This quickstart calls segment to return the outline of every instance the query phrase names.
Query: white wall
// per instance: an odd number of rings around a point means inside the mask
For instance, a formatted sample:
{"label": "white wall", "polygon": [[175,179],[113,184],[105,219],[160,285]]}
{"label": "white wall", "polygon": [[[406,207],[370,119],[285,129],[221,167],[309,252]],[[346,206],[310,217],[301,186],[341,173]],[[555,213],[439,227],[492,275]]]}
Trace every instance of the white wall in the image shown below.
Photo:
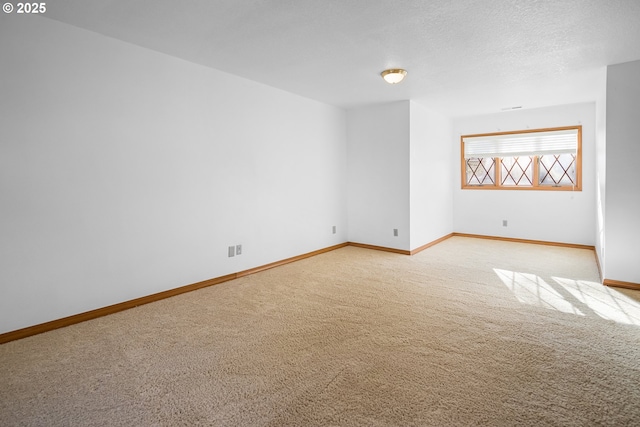
{"label": "white wall", "polygon": [[638,167],[640,156],[640,134],[637,129],[640,122],[640,60],[627,63],[609,66],[607,72],[606,119],[606,168],[607,178],[606,182],[605,227],[606,232],[605,249],[606,279],[636,283],[640,283],[640,188],[638,184]]}
{"label": "white wall", "polygon": [[[409,118],[410,104],[408,100],[348,110],[347,116],[348,162],[348,241],[405,250],[409,250],[410,241],[409,184]],[[394,238],[393,229],[398,229],[398,236]]]}
{"label": "white wall", "polygon": [[[454,135],[453,139],[454,161],[458,166],[453,178],[455,185],[453,200],[454,212],[454,232],[588,245],[595,245],[595,103],[585,103],[528,110],[510,111],[487,115],[454,119]],[[579,125],[583,125],[582,144],[583,151],[582,178],[582,192],[555,191],[479,190],[461,190],[460,135],[516,130]],[[508,227],[503,227],[502,220],[508,220]]]}
{"label": "white wall", "polygon": [[[431,242],[452,232],[452,187],[450,182],[442,177],[451,175],[452,153],[449,143],[451,139],[451,120],[413,101],[401,101],[369,106],[349,110],[347,115],[348,159],[348,240],[353,242],[406,250],[411,250]],[[398,228],[399,236],[394,238],[393,228]]]}
{"label": "white wall", "polygon": [[602,278],[606,278],[605,248],[606,186],[606,123],[607,119],[606,115],[607,67],[602,69],[601,77],[600,92],[596,101],[596,181],[595,208],[596,220],[595,249],[599,262]]}
{"label": "white wall", "polygon": [[[346,114],[343,110],[44,18],[1,14],[0,21],[0,293],[0,333],[10,331],[257,266],[346,241]],[[227,245],[243,244],[244,254],[228,259]]]}
{"label": "white wall", "polygon": [[415,249],[449,234],[453,231],[453,187],[449,179],[455,164],[450,146],[452,128],[450,119],[413,101],[410,104],[410,249]]}

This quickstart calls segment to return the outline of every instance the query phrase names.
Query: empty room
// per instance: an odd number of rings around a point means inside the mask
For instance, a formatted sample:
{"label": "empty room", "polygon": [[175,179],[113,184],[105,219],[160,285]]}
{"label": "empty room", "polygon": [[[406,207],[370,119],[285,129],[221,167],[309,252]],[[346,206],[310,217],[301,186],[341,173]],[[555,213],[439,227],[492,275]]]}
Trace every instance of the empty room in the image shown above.
{"label": "empty room", "polygon": [[640,4],[637,0],[339,1],[218,0],[193,2],[102,0],[60,0],[32,3],[8,0],[0,14],[0,426],[515,426],[640,426],[640,190],[638,186],[640,100]]}

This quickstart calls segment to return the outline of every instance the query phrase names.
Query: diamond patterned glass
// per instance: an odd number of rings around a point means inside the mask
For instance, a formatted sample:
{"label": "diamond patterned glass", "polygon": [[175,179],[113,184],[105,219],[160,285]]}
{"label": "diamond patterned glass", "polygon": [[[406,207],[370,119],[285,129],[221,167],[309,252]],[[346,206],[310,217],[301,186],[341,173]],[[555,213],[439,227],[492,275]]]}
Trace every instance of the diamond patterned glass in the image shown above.
{"label": "diamond patterned glass", "polygon": [[533,157],[529,156],[524,157],[505,157],[501,158],[501,185],[506,186],[533,186]]}
{"label": "diamond patterned glass", "polygon": [[495,165],[495,160],[492,158],[469,158],[465,159],[466,167],[466,176],[468,185],[494,185]]}
{"label": "diamond patterned glass", "polygon": [[575,185],[576,179],[576,156],[572,153],[564,153],[566,154],[548,155],[539,156],[539,184],[542,185],[559,186],[566,185]]}

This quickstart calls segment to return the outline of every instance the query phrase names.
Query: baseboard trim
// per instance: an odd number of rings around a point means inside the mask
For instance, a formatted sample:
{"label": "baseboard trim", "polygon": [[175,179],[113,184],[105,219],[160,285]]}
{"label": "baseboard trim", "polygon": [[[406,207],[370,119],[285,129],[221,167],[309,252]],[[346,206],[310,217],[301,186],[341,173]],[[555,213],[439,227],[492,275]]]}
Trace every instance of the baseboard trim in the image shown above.
{"label": "baseboard trim", "polygon": [[46,332],[119,312],[139,306],[203,288],[215,285],[279,266],[307,258],[344,247],[349,245],[347,242],[324,248],[251,269],[215,278],[176,288],[127,301],[85,312],[55,320],[0,334],[0,344],[24,338]]}
{"label": "baseboard trim", "polygon": [[443,241],[448,239],[454,235],[454,233],[450,233],[450,234],[444,236],[431,242],[410,251],[410,255],[414,255],[418,253]]}
{"label": "baseboard trim", "polygon": [[373,245],[359,243],[353,242],[348,242],[347,245],[357,247],[381,251],[396,253],[406,255],[414,255],[451,237],[455,234],[451,233],[426,244],[412,250],[405,250]]}
{"label": "baseboard trim", "polygon": [[[406,250],[366,244],[353,242],[349,242],[345,245],[369,249],[389,252],[407,255],[414,255],[426,249],[454,236],[461,237],[475,238],[493,240],[521,243],[534,244],[582,249],[593,250],[595,253],[595,246],[576,244],[558,242],[535,240],[514,238],[494,236],[473,234],[453,232],[449,234],[410,251]],[[596,261],[598,261],[596,255]]]}
{"label": "baseboard trim", "polygon": [[604,279],[603,281],[603,285],[611,287],[625,288],[628,289],[636,290],[640,290],[640,283],[636,283],[620,281],[608,279]]}
{"label": "baseboard trim", "polygon": [[134,299],[74,315],[32,326],[9,332],[0,334],[0,344],[64,327],[112,314],[142,305],[217,284],[237,278],[235,274],[228,275],[180,287]]}
{"label": "baseboard trim", "polygon": [[362,248],[375,250],[389,252],[406,255],[411,255],[411,251],[393,248],[379,246],[359,243],[353,242],[348,242],[348,245],[351,246]]}
{"label": "baseboard trim", "polygon": [[604,284],[604,278],[602,270],[599,256],[598,252],[594,247],[594,254],[598,271],[600,282]]}
{"label": "baseboard trim", "polygon": [[293,257],[271,263],[261,266],[246,270],[236,273],[237,278],[257,273],[266,270],[287,264],[324,253],[348,246],[348,243],[342,243],[337,245],[336,245]]}
{"label": "baseboard trim", "polygon": [[504,237],[482,235],[462,233],[458,233],[454,232],[452,236],[475,238],[494,240],[523,243],[535,244],[551,246],[567,247],[571,248],[593,250],[595,251],[595,246],[576,244],[557,242],[524,239]]}

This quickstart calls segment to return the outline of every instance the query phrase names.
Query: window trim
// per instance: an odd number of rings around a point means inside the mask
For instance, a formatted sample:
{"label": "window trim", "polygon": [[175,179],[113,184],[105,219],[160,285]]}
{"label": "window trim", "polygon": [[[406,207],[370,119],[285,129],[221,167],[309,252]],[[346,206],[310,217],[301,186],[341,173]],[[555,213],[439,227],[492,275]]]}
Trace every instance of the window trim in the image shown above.
{"label": "window trim", "polygon": [[[461,135],[460,140],[461,189],[466,190],[499,190],[552,191],[582,191],[582,125],[571,126],[548,128],[507,131],[479,134]],[[501,179],[500,157],[495,157],[494,166],[494,184],[468,185],[467,183],[464,138],[496,136],[543,132],[556,131],[562,130],[577,130],[576,170],[575,185],[552,186],[548,185],[539,185],[539,165],[538,156],[534,156],[533,167],[533,176],[534,180],[532,186],[506,186],[500,184]]]}

